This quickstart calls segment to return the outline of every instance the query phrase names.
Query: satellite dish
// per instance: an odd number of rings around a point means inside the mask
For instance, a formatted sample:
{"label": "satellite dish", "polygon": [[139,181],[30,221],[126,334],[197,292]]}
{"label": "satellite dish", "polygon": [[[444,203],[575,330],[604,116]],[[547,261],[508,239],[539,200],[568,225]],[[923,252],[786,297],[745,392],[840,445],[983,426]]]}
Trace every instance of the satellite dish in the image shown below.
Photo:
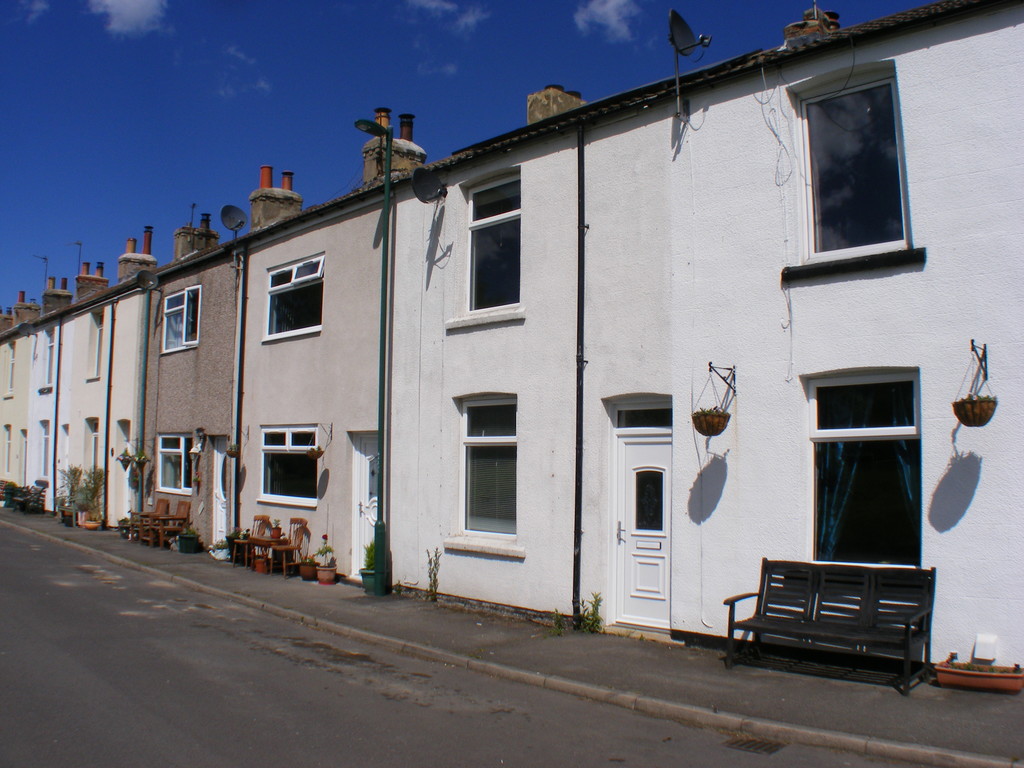
{"label": "satellite dish", "polygon": [[[711,37],[703,35],[696,37],[687,22],[674,10],[670,10],[669,19],[669,40],[676,54],[675,61],[675,69],[677,100],[677,115],[683,115],[683,106],[680,95],[679,64],[678,55],[689,56],[698,48],[705,48],[711,43]],[[688,113],[683,119],[688,122]]]}
{"label": "satellite dish", "polygon": [[136,275],[136,280],[139,287],[144,290],[148,291],[156,287],[159,282],[159,277],[151,271],[147,270],[140,270]]}
{"label": "satellite dish", "polygon": [[422,166],[414,170],[412,176],[412,188],[417,199],[424,203],[429,203],[445,197],[447,193],[446,187],[435,172]]}
{"label": "satellite dish", "polygon": [[244,212],[236,206],[230,205],[224,205],[221,210],[221,220],[224,226],[231,230],[236,237],[238,232],[247,222],[247,218]]}

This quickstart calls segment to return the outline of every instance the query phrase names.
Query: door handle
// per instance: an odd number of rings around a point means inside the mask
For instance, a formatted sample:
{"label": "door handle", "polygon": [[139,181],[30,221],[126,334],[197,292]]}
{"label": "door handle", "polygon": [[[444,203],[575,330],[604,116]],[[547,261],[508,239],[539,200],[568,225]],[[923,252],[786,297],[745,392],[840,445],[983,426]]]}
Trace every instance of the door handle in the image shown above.
{"label": "door handle", "polygon": [[623,527],[621,521],[617,521],[617,528],[616,535],[618,543],[624,543],[625,539],[623,534],[624,532]]}

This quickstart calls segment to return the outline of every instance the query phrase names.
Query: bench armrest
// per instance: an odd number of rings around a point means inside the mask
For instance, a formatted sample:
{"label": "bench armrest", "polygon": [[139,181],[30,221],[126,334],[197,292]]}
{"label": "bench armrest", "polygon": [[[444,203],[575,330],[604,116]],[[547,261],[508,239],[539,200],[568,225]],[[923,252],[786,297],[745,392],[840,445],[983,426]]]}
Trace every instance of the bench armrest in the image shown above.
{"label": "bench armrest", "polygon": [[727,598],[723,601],[723,605],[729,605],[731,608],[736,603],[742,600],[758,596],[758,592],[751,592],[737,595]]}

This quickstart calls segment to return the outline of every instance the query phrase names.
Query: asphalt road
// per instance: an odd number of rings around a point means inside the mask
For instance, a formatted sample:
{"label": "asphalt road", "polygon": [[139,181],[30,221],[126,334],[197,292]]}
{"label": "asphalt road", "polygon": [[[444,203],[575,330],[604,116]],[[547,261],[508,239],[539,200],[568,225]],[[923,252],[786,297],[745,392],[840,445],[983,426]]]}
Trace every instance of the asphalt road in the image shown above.
{"label": "asphalt road", "polygon": [[731,736],[641,716],[617,708],[403,656],[303,627],[228,601],[216,599],[12,530],[0,535],[0,768],[83,766],[303,766],[547,766],[560,765],[772,767],[888,765],[856,756],[791,745],[771,754],[726,745]]}

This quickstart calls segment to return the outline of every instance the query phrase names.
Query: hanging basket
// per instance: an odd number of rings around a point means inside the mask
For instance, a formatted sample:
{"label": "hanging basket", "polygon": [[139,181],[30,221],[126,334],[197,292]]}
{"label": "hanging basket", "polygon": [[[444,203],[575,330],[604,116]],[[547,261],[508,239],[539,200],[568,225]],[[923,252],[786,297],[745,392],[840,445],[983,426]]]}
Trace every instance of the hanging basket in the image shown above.
{"label": "hanging basket", "polygon": [[307,449],[305,453],[307,457],[313,460],[318,460],[324,455],[324,449],[317,447]]}
{"label": "hanging basket", "polygon": [[240,450],[237,448],[230,448],[230,447],[225,450],[225,455],[231,458],[236,459],[240,457]]}
{"label": "hanging basket", "polygon": [[708,437],[720,435],[725,429],[729,422],[731,416],[728,412],[720,411],[697,411],[692,414],[692,420],[694,428],[701,434]]}
{"label": "hanging basket", "polygon": [[997,400],[993,398],[965,398],[952,403],[952,408],[960,423],[968,427],[980,427],[986,425],[991,419],[997,407]]}
{"label": "hanging basket", "polygon": [[117,457],[117,460],[121,465],[124,470],[128,470],[128,469],[133,462],[133,457],[127,453],[123,453]]}

